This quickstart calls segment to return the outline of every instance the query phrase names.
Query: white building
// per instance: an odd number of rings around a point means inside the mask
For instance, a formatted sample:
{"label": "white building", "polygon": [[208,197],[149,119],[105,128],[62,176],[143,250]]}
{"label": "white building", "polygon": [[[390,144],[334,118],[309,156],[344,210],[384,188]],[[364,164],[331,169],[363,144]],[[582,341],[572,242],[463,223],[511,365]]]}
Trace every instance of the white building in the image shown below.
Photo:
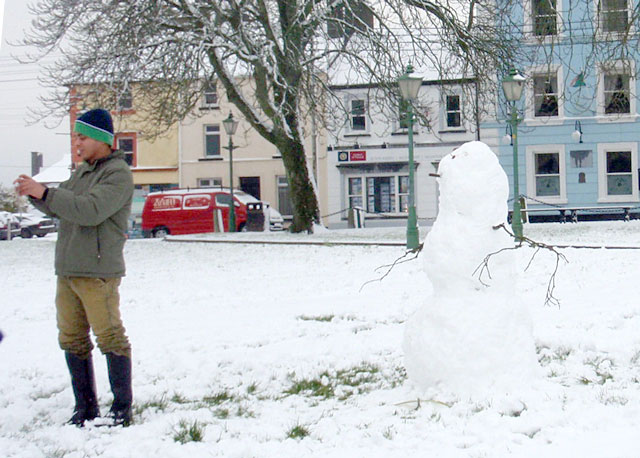
{"label": "white building", "polygon": [[[328,217],[323,220],[330,227],[345,227],[350,207],[364,208],[368,226],[405,224],[409,197],[408,131],[400,113],[401,100],[389,101],[381,88],[373,85],[345,85],[331,87],[338,101],[329,111],[334,117],[328,130],[327,165]],[[437,215],[438,193],[435,175],[439,159],[464,143],[479,138],[475,106],[475,82],[471,79],[451,80],[423,81],[417,100],[414,104],[417,117],[414,127],[414,153],[416,205],[419,225],[430,224]]]}

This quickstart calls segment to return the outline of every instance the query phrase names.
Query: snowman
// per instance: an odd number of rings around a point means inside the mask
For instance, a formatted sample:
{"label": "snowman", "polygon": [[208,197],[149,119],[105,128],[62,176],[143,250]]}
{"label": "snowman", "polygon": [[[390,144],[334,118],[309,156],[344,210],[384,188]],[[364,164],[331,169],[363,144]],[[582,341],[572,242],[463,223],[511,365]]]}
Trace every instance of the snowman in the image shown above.
{"label": "snowman", "polygon": [[[403,347],[407,372],[410,380],[423,392],[434,391],[458,398],[476,399],[517,393],[520,388],[529,384],[538,373],[531,317],[515,293],[514,249],[514,239],[499,225],[507,225],[509,187],[507,177],[496,156],[486,144],[475,141],[463,145],[442,159],[438,169],[440,193],[439,214],[425,241],[421,256],[424,260],[427,275],[434,290],[406,325]],[[480,282],[478,268],[486,257],[493,253]]]}

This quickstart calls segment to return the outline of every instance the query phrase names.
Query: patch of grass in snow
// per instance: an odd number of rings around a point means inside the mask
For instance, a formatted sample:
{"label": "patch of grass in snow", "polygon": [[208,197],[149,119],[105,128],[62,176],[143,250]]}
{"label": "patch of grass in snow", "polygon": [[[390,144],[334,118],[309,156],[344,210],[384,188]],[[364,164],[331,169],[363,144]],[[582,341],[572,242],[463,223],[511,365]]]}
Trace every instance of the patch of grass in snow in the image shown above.
{"label": "patch of grass in snow", "polygon": [[234,401],[235,397],[227,391],[225,390],[214,394],[210,396],[206,396],[203,398],[203,402],[209,405],[219,405],[225,402],[230,401]]}
{"label": "patch of grass in snow", "polygon": [[291,386],[285,392],[285,394],[294,395],[306,395],[328,399],[337,396],[339,400],[344,400],[355,394],[361,394],[369,391],[383,379],[377,366],[367,363],[362,363],[361,365],[350,368],[337,371],[333,374],[328,371],[322,372],[318,377],[310,379],[294,379]]}
{"label": "patch of grass in snow", "polygon": [[181,420],[178,425],[177,429],[174,429],[174,434],[173,438],[175,442],[180,442],[181,444],[185,444],[189,442],[201,442],[204,437],[204,429],[202,425],[196,420],[192,423],[190,423],[185,420]]}
{"label": "patch of grass in snow", "polygon": [[307,321],[330,322],[331,322],[335,316],[336,315],[330,314],[332,315],[311,316],[303,315],[296,317],[300,320]]}
{"label": "patch of grass in snow", "polygon": [[219,419],[225,419],[229,418],[229,410],[225,408],[219,408],[215,410],[214,409],[213,414],[214,416]]}
{"label": "patch of grass in snow", "polygon": [[168,406],[168,402],[164,393],[160,398],[153,398],[149,400],[142,403],[134,403],[133,410],[134,416],[139,416],[145,411],[151,409],[162,412],[165,411]]}
{"label": "patch of grass in snow", "polygon": [[598,356],[586,360],[584,364],[592,367],[598,379],[591,381],[600,384],[605,384],[608,380],[613,380],[612,369],[614,365],[613,361],[609,358]]}
{"label": "patch of grass in snow", "polygon": [[296,439],[302,439],[308,436],[310,433],[309,429],[303,425],[298,424],[294,426],[288,431],[287,432],[287,438]]}
{"label": "patch of grass in snow", "polygon": [[252,382],[247,388],[246,390],[247,394],[252,395],[256,393],[257,391],[258,385],[256,382]]}
{"label": "patch of grass in snow", "polygon": [[173,395],[171,398],[171,402],[179,404],[187,404],[191,402],[181,394],[176,392]]}
{"label": "patch of grass in snow", "polygon": [[571,348],[561,346],[554,350],[544,345],[537,347],[538,360],[541,365],[545,366],[553,362],[564,361],[567,359],[572,352]]}

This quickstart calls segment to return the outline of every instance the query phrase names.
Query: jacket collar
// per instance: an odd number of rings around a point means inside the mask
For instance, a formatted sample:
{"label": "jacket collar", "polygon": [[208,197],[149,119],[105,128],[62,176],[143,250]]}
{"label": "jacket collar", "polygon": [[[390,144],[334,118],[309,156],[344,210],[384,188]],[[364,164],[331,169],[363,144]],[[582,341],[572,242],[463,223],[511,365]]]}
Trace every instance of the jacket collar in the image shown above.
{"label": "jacket collar", "polygon": [[91,171],[95,170],[97,166],[110,160],[118,158],[124,160],[125,156],[123,152],[119,150],[112,150],[111,154],[103,158],[98,159],[92,164],[87,162],[83,162],[87,171]]}

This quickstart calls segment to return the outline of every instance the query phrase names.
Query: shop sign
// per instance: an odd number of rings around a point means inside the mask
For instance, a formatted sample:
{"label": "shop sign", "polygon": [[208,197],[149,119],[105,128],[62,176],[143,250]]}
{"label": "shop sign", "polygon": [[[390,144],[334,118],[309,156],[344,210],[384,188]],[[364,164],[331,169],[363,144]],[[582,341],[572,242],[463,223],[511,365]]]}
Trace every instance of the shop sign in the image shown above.
{"label": "shop sign", "polygon": [[341,162],[345,162],[349,160],[349,155],[347,151],[339,151],[338,154],[338,161]]}
{"label": "shop sign", "polygon": [[366,161],[366,151],[351,151],[350,154],[350,161]]}

